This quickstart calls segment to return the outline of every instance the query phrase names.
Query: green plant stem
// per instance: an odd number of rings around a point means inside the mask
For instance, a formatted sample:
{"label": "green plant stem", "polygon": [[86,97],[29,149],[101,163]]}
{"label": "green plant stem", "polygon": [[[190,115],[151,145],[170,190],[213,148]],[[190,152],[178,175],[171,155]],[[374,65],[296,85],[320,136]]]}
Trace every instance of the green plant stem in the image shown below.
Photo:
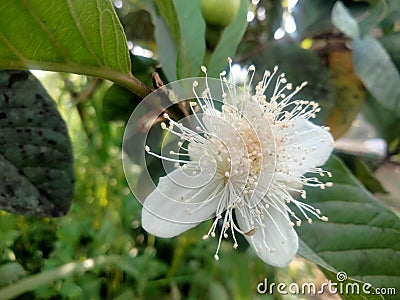
{"label": "green plant stem", "polygon": [[85,272],[97,267],[101,266],[105,264],[114,264],[121,260],[121,257],[116,255],[112,255],[108,256],[102,256],[95,258],[90,258],[83,261],[71,262],[51,270],[44,271],[40,273],[33,275],[27,277],[4,288],[0,289],[0,299],[4,300],[11,299],[29,291],[33,290],[42,285],[47,284],[54,281],[58,279],[64,278],[78,272]]}
{"label": "green plant stem", "polygon": [[25,59],[22,61],[12,61],[0,59],[0,68],[16,70],[28,70],[35,69],[49,71],[73,73],[103,78],[114,82],[124,87],[133,93],[143,98],[152,92],[152,89],[148,87],[130,73],[125,73],[117,71],[101,66],[81,65],[73,62],[68,64],[63,63],[42,61],[38,62]]}

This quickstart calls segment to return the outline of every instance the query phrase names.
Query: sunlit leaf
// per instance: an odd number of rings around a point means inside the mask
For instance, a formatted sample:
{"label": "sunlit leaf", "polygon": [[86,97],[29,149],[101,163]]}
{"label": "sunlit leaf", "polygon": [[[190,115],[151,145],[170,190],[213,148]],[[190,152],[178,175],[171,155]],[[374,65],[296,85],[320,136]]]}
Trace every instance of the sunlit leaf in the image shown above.
{"label": "sunlit leaf", "polygon": [[[6,69],[36,69],[77,73],[106,78],[125,86],[140,85],[130,73],[130,63],[125,35],[121,25],[110,1],[90,0],[86,1],[72,0],[66,0],[51,2],[37,0],[27,1],[1,1],[0,6],[0,67]],[[138,96],[144,96],[142,91],[137,89]]]}
{"label": "sunlit leaf", "polygon": [[74,179],[72,150],[66,126],[59,113],[54,102],[35,78],[28,72],[20,71],[0,73],[0,190],[0,208],[9,212],[31,215],[55,217],[63,215],[68,212],[74,192]]}

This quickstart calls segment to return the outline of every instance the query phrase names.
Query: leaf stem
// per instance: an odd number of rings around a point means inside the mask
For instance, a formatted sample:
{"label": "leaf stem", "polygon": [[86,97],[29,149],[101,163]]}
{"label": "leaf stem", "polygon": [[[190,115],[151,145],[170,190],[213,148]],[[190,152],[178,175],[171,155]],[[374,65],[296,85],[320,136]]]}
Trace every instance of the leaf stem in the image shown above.
{"label": "leaf stem", "polygon": [[152,89],[139,80],[130,73],[125,73],[104,67],[100,66],[83,65],[76,63],[70,63],[68,64],[56,62],[42,61],[32,61],[26,59],[22,61],[16,60],[16,61],[1,59],[0,57],[0,68],[16,70],[30,70],[32,69],[49,71],[73,73],[97,77],[112,81],[126,88],[133,93],[143,98],[152,92]]}
{"label": "leaf stem", "polygon": [[121,257],[116,255],[111,255],[109,256],[102,256],[95,258],[91,258],[81,261],[70,262],[63,265],[54,269],[44,271],[40,273],[29,276],[23,279],[0,290],[0,299],[4,300],[11,299],[29,291],[33,290],[40,286],[68,276],[78,272],[85,272],[90,270],[96,267],[106,264],[116,263],[121,260]]}

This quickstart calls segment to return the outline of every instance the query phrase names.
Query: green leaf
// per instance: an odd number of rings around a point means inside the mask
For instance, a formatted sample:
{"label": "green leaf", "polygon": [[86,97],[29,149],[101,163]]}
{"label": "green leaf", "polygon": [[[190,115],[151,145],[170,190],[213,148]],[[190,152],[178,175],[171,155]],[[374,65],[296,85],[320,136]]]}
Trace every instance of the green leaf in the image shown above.
{"label": "green leaf", "polygon": [[334,175],[328,180],[333,182],[333,186],[324,190],[313,188],[307,189],[307,202],[319,209],[329,218],[329,222],[316,222],[311,225],[305,224],[297,229],[302,241],[299,254],[333,272],[340,271],[346,272],[350,278],[369,283],[376,287],[395,288],[400,290],[400,270],[394,266],[400,265],[400,218],[390,210],[379,203],[354,177],[338,158],[332,157],[324,167]]}
{"label": "green leaf", "polygon": [[141,98],[133,94],[126,89],[118,85],[114,84],[107,90],[103,97],[103,110],[102,110],[104,121],[122,121],[127,122],[130,116],[135,108],[140,102]]}
{"label": "green leaf", "polygon": [[164,71],[168,79],[172,81],[179,79],[196,76],[200,73],[200,68],[203,63],[203,59],[205,51],[205,42],[204,38],[205,30],[205,23],[201,16],[200,4],[199,0],[192,1],[180,0],[170,0],[162,1],[156,0],[157,10],[150,9],[155,27],[155,38],[157,42],[157,52]]}
{"label": "green leaf", "polygon": [[226,69],[227,63],[228,65],[227,58],[229,57],[233,57],[236,52],[238,46],[241,41],[244,34],[248,25],[247,20],[248,4],[248,0],[241,0],[239,11],[236,17],[230,25],[225,28],[220,39],[207,64],[208,68],[208,75],[211,77],[219,78],[219,74]]}
{"label": "green leaf", "polygon": [[205,32],[205,23],[201,15],[200,2],[199,0],[194,1],[180,0],[174,0],[175,5],[178,9],[176,10],[180,27],[180,39],[178,56],[177,61],[177,77],[180,79],[197,76],[200,72],[200,68],[202,65],[206,47],[204,38]]}
{"label": "green leaf", "polygon": [[353,62],[355,71],[366,87],[369,91],[382,105],[391,110],[398,116],[400,116],[400,84],[400,75],[390,56],[380,42],[373,38],[368,36],[363,38],[354,40],[353,49]]}
{"label": "green leaf", "polygon": [[124,32],[110,1],[90,0],[86,1],[72,0],[62,0],[55,2],[50,2],[38,0],[30,1],[0,1],[0,68],[7,69],[36,69],[84,74],[108,79],[130,88],[140,96],[145,96],[146,89],[130,74],[130,62]]}
{"label": "green leaf", "polygon": [[347,9],[341,1],[337,1],[334,6],[332,10],[331,17],[332,24],[341,31],[348,36],[354,39],[359,37],[360,35],[358,24],[356,20],[355,20]]}
{"label": "green leaf", "polygon": [[359,181],[372,193],[388,193],[376,177],[373,171],[366,161],[362,158],[358,156],[351,156],[345,161]]}
{"label": "green leaf", "polygon": [[363,114],[367,119],[374,127],[381,137],[385,139],[389,143],[390,143],[400,137],[400,133],[392,128],[400,128],[400,116],[396,116],[393,111],[385,107],[372,96],[368,95],[366,99],[366,104],[363,108]]}
{"label": "green leaf", "polygon": [[68,212],[74,192],[74,179],[72,150],[66,126],[59,113],[54,102],[35,78],[25,71],[0,72],[0,209],[10,212],[30,215],[55,217],[63,215]]}

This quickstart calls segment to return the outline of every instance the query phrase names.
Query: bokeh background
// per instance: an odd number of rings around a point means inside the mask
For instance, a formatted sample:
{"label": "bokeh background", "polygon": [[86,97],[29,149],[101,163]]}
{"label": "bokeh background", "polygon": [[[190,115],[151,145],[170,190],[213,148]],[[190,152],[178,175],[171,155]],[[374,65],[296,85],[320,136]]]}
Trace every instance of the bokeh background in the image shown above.
{"label": "bokeh background", "polygon": [[[27,291],[15,299],[340,299],[339,295],[331,295],[328,291],[322,295],[261,295],[257,293],[257,284],[267,278],[271,282],[312,282],[319,286],[328,280],[315,264],[298,257],[286,268],[275,269],[261,262],[243,240],[238,250],[233,250],[229,241],[222,243],[220,262],[213,259],[216,243],[200,239],[210,224],[205,223],[176,238],[160,239],[145,233],[140,224],[141,205],[136,201],[127,185],[121,163],[122,140],[126,122],[140,99],[122,88],[102,79],[71,74],[34,71],[34,75],[40,80],[55,101],[67,124],[73,147],[76,182],[73,203],[70,211],[66,216],[55,218],[24,217],[0,211],[0,287],[12,285]],[[367,189],[378,197],[383,204],[398,213],[400,209],[400,124],[398,82],[378,82],[385,72],[399,76],[400,60],[400,1],[386,0],[343,1],[344,5],[359,24],[360,45],[349,21],[339,28],[332,23],[332,10],[336,1],[304,0],[295,1],[253,0],[248,2],[245,13],[247,22],[243,36],[238,36],[238,48],[232,57],[235,71],[241,73],[241,68],[254,63],[260,77],[265,69],[278,65],[292,83],[309,82],[308,87],[302,91],[301,97],[318,101],[324,109],[315,122],[329,126],[336,140],[335,151]],[[164,47],[160,25],[156,28],[156,18],[163,15],[161,1],[141,1],[115,0],[114,5],[125,30],[130,51],[134,75],[148,85],[153,86],[151,72],[158,72],[164,83],[180,78],[161,62],[167,60],[169,48]],[[207,40],[204,61],[207,65],[223,31],[224,26],[207,26],[206,35],[197,38]],[[150,167],[155,178],[163,173],[155,161]],[[152,143],[158,142],[162,132],[155,132]],[[32,274],[31,283],[18,280]],[[211,66],[211,72],[220,71],[219,66]],[[226,65],[226,58],[220,65]]]}

